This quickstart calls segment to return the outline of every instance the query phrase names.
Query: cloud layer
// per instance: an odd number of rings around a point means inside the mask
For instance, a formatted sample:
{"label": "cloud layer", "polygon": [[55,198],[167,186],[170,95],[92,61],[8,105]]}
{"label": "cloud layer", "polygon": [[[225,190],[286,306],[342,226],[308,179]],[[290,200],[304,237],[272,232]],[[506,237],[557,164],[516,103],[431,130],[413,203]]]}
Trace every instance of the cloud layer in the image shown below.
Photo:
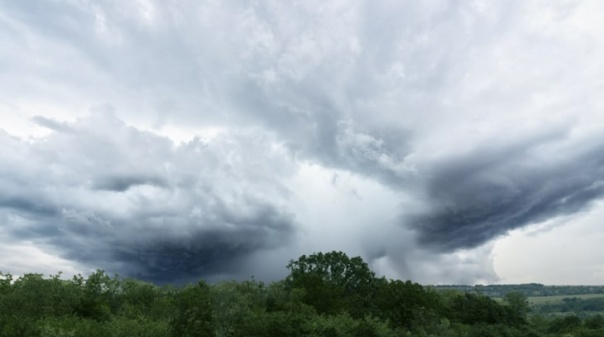
{"label": "cloud layer", "polygon": [[[274,248],[287,244],[296,227],[295,218],[284,204],[289,192],[273,178],[281,172],[285,176],[291,169],[290,159],[268,136],[246,133],[215,138],[210,144],[199,139],[177,146],[167,139],[127,126],[108,113],[81,120],[72,125],[63,125],[48,137],[31,144],[4,134],[2,138],[3,147],[0,204],[0,209],[12,219],[3,225],[14,241],[33,240],[73,260],[87,264],[101,266],[130,275],[162,281],[227,272],[243,261],[247,255],[258,250]],[[39,123],[55,125],[44,118],[36,118]]]}
{"label": "cloud layer", "polygon": [[575,213],[586,208],[604,194],[604,160],[602,156],[604,144],[598,135],[578,140],[571,130],[566,134],[554,133],[531,139],[517,139],[500,147],[496,146],[480,147],[465,154],[437,164],[432,177],[427,182],[428,200],[432,206],[428,214],[414,219],[422,242],[432,244],[445,251],[450,251],[459,248],[473,248],[513,229],[540,222],[556,217]]}
{"label": "cloud layer", "polygon": [[[314,1],[286,4],[275,1],[184,1],[93,2],[81,0],[58,3],[5,2],[0,13],[0,124],[0,215],[7,242],[33,243],[40,249],[85,268],[98,267],[161,282],[204,277],[242,277],[256,268],[273,277],[285,261],[308,249],[342,249],[364,255],[386,274],[429,282],[497,280],[488,251],[492,242],[512,230],[589,210],[604,192],[603,88],[604,81],[602,26],[594,15],[602,6],[596,1],[421,2]],[[280,265],[266,267],[261,259]]]}

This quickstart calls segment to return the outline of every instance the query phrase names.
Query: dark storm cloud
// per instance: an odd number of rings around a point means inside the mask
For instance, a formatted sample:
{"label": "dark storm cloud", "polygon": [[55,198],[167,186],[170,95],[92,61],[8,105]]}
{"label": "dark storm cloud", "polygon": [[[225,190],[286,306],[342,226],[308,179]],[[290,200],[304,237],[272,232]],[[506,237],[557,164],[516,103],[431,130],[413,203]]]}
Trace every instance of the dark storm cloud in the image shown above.
{"label": "dark storm cloud", "polygon": [[124,275],[133,276],[162,283],[193,281],[201,277],[246,277],[240,273],[242,264],[248,261],[249,256],[257,251],[274,249],[280,247],[288,242],[294,229],[291,216],[269,205],[252,205],[256,208],[252,214],[241,215],[238,210],[217,208],[208,210],[207,214],[196,217],[190,217],[185,214],[142,214],[133,214],[129,218],[116,220],[89,214],[65,214],[59,220],[59,235],[46,237],[62,255],[70,259],[92,265],[101,266]]}
{"label": "dark storm cloud", "polygon": [[249,262],[247,258],[252,254],[260,250],[268,250],[279,247],[287,242],[293,230],[290,217],[276,209],[266,208],[252,217],[231,222],[228,214],[221,215],[220,220],[232,228],[220,229],[220,228],[189,232],[186,237],[174,238],[166,238],[158,237],[146,242],[140,242],[134,245],[120,245],[116,247],[111,259],[130,266],[130,270],[138,277],[165,282],[176,280],[194,280],[201,275],[208,277],[214,276],[239,275],[243,262]]}
{"label": "dark storm cloud", "polygon": [[[111,115],[98,114],[69,126],[70,133],[54,133],[32,144],[8,137],[1,138],[5,155],[0,161],[5,172],[11,174],[0,176],[0,212],[11,217],[23,219],[19,225],[4,224],[5,232],[16,241],[31,240],[70,260],[120,273],[160,282],[192,280],[201,276],[223,275],[240,276],[240,270],[235,267],[257,251],[278,248],[288,243],[296,229],[294,217],[280,201],[287,199],[287,190],[281,186],[275,173],[288,171],[288,159],[275,150],[275,144],[264,136],[250,133],[233,136],[220,136],[209,142],[196,140],[177,146],[166,139],[127,126]],[[44,121],[53,127],[56,121]],[[27,181],[20,185],[14,181]]]}
{"label": "dark storm cloud", "polygon": [[604,195],[604,144],[599,138],[589,139],[579,144],[572,144],[568,134],[560,134],[554,139],[521,140],[505,147],[486,146],[453,159],[440,161],[431,171],[427,183],[427,198],[430,205],[429,213],[409,219],[418,233],[421,243],[446,252],[461,248],[473,248],[493,239],[513,229],[540,222],[559,216],[570,215],[585,209]]}

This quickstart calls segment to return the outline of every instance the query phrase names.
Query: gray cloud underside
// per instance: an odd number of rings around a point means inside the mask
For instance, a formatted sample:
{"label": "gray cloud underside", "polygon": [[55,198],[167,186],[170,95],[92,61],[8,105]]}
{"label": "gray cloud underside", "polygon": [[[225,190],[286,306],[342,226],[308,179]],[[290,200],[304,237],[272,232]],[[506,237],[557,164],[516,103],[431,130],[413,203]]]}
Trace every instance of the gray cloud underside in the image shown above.
{"label": "gray cloud underside", "polygon": [[417,231],[421,242],[444,251],[449,251],[461,248],[472,248],[482,244],[513,229],[547,220],[558,216],[569,215],[587,209],[593,201],[600,199],[604,194],[604,143],[598,137],[568,148],[564,143],[569,135],[563,134],[554,139],[539,139],[534,143],[524,139],[502,148],[484,146],[452,160],[445,160],[434,167],[428,183],[427,198],[432,206],[429,213],[407,219]]}
{"label": "gray cloud underside", "polygon": [[[243,145],[259,154],[272,150],[273,144],[255,136],[215,140],[211,145],[197,140],[176,147],[166,139],[128,127],[112,117],[97,116],[71,126],[69,133],[54,133],[38,143],[28,144],[3,134],[1,139],[4,155],[0,160],[2,171],[0,178],[0,211],[21,220],[6,224],[4,230],[16,240],[32,240],[71,260],[121,273],[161,282],[192,279],[201,275],[209,276],[219,274],[238,276],[237,265],[253,252],[279,247],[289,242],[296,226],[294,216],[278,201],[287,199],[287,190],[267,177],[275,173],[260,161],[250,157],[239,147]],[[287,159],[270,161],[276,170],[279,164],[287,166]]]}

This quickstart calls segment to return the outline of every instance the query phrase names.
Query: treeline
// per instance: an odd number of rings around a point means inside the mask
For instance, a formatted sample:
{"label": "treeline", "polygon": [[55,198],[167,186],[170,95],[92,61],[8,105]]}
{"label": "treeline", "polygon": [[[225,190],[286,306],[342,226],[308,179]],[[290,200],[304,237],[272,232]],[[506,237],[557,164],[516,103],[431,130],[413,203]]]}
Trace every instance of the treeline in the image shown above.
{"label": "treeline", "polygon": [[409,281],[391,280],[376,277],[360,257],[350,258],[340,251],[302,256],[288,264],[289,275],[283,280],[267,284],[253,280],[240,282],[232,281],[209,284],[203,281],[181,287],[158,286],[138,280],[112,277],[99,270],[86,278],[79,276],[64,281],[59,275],[47,278],[37,274],[28,274],[15,279],[9,274],[0,274],[0,336],[66,336],[74,337],[117,336],[179,337],[196,336],[269,336],[354,337],[437,336],[441,337],[552,336],[604,336],[604,323],[601,316],[582,318],[570,316],[549,319],[540,316],[530,317],[527,299],[522,293],[509,293],[502,304],[482,294],[449,290],[441,291]]}
{"label": "treeline", "polygon": [[562,299],[562,301],[558,303],[548,303],[537,305],[534,310],[542,314],[561,313],[572,313],[580,316],[584,316],[594,312],[604,312],[604,298],[600,297],[592,298],[583,298],[571,297]]}
{"label": "treeline", "polygon": [[437,289],[446,290],[457,290],[463,292],[476,292],[491,297],[503,297],[510,292],[519,292],[529,297],[550,296],[571,296],[591,294],[604,294],[604,286],[557,286],[545,285],[537,283],[531,283],[527,284],[509,284],[487,285],[476,285],[472,286],[468,285],[442,285],[436,286]]}

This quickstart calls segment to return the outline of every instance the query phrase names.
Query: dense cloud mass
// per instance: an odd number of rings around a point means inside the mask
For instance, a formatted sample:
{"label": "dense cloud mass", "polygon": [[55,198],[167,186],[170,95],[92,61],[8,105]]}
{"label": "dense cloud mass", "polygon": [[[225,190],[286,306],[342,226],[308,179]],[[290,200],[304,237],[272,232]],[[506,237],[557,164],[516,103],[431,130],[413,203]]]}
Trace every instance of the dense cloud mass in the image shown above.
{"label": "dense cloud mass", "polygon": [[475,247],[513,229],[560,216],[574,213],[584,209],[604,194],[604,142],[598,139],[586,140],[578,144],[567,134],[558,134],[542,139],[522,139],[500,148],[495,147],[479,148],[452,160],[447,160],[437,165],[431,178],[427,182],[427,191],[432,208],[429,212],[415,219],[421,242],[433,245],[445,251]]}
{"label": "dense cloud mass", "polygon": [[[126,126],[110,114],[99,115],[59,128],[45,139],[29,144],[3,133],[2,142],[3,147],[0,204],[0,211],[13,219],[3,225],[13,240],[32,240],[59,250],[60,254],[74,260],[145,278],[164,281],[226,272],[245,260],[246,255],[257,250],[274,248],[287,244],[296,226],[294,217],[284,204],[288,191],[273,180],[274,174],[288,174],[291,164],[285,153],[266,136],[244,134],[216,138],[209,144],[199,139],[177,146],[167,139]],[[51,124],[47,119],[36,118],[46,125]]]}
{"label": "dense cloud mass", "polygon": [[[278,275],[287,259],[314,249],[340,249],[362,255],[384,274],[426,282],[489,282],[498,280],[490,253],[492,242],[512,231],[556,218],[577,216],[590,210],[604,193],[604,122],[602,25],[594,14],[602,9],[598,1],[469,1],[465,2],[353,1],[256,2],[252,1],[109,1],[101,3],[79,0],[67,2],[4,2],[0,4],[0,215],[4,241],[16,252],[31,246],[86,270],[97,267],[160,282],[183,281],[198,277],[245,277],[259,269],[266,279]],[[0,266],[0,271],[28,264],[19,261]]]}

